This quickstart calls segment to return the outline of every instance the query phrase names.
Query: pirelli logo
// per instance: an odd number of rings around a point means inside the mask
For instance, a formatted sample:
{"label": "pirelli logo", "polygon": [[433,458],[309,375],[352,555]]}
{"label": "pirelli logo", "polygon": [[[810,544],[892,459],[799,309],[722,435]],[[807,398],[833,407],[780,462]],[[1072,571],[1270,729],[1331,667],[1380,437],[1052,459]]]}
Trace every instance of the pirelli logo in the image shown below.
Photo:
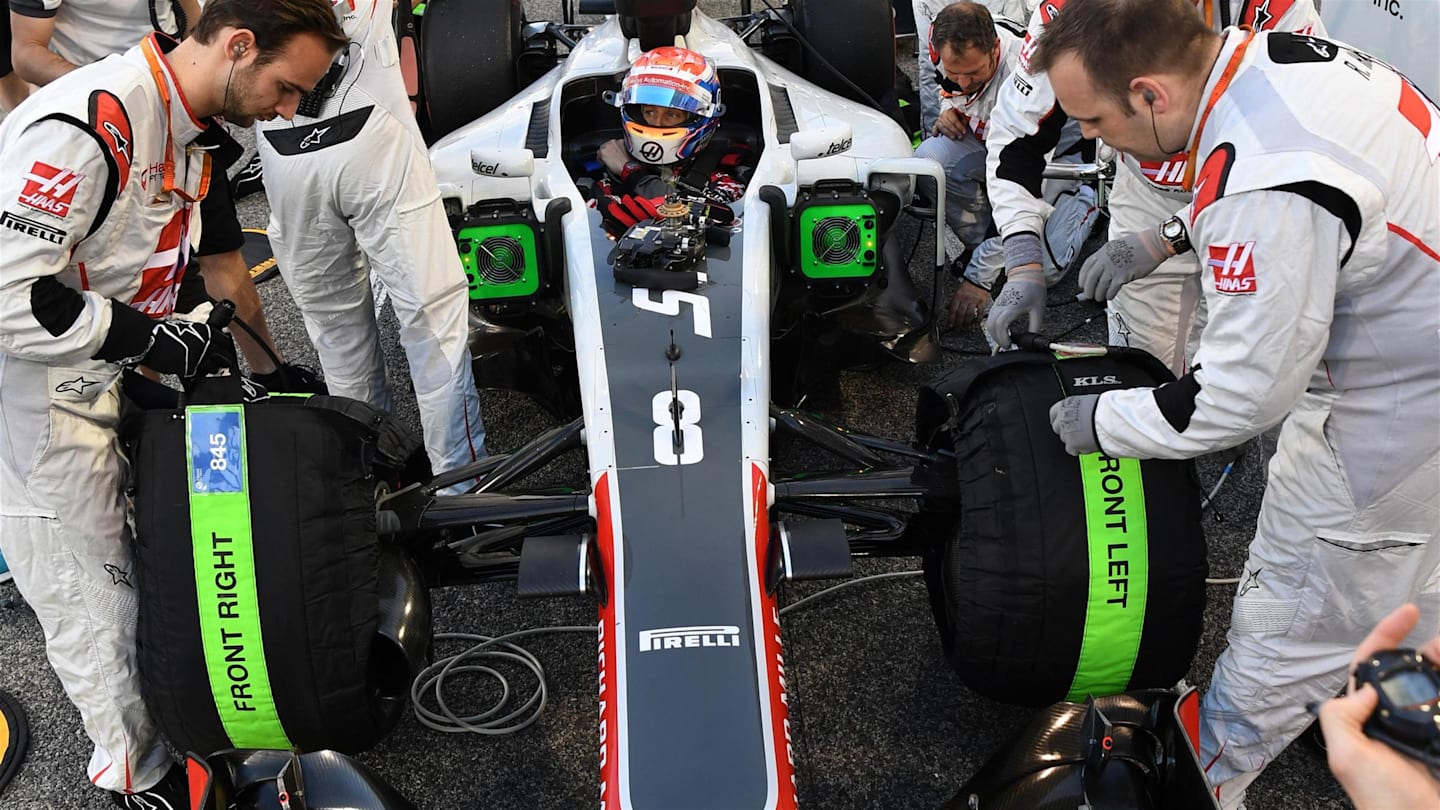
{"label": "pirelli logo", "polygon": [[738,647],[740,630],[738,626],[686,626],[639,631],[639,652],[696,648]]}
{"label": "pirelli logo", "polygon": [[63,243],[65,236],[64,231],[6,211],[0,214],[0,225],[15,231],[59,245]]}

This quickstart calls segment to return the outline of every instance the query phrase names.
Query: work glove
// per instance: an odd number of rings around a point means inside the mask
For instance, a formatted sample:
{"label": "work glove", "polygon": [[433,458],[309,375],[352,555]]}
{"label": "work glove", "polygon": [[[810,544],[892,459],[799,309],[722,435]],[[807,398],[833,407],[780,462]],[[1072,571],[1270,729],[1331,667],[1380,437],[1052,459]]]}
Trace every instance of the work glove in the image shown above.
{"label": "work glove", "polygon": [[1086,394],[1064,398],[1050,407],[1049,416],[1052,428],[1064,443],[1067,452],[1076,456],[1100,451],[1101,449],[1095,427],[1095,410],[1101,394]]}
{"label": "work glove", "polygon": [[1149,275],[1172,254],[1157,227],[1129,233],[1108,242],[1085,261],[1078,276],[1078,282],[1085,296],[1091,301],[1104,302],[1114,298],[1124,284]]}
{"label": "work glove", "polygon": [[639,222],[658,218],[658,206],[664,202],[664,198],[650,198],[628,194],[601,199],[598,204],[606,231],[616,237],[622,235]]}
{"label": "work glove", "polygon": [[156,323],[151,331],[149,347],[141,356],[132,359],[134,364],[143,365],[163,374],[174,374],[184,379],[233,367],[236,362],[236,354],[232,337],[221,327],[179,320],[163,320]]}
{"label": "work glove", "polygon": [[1011,347],[1010,326],[1012,322],[1028,314],[1028,332],[1037,332],[1041,329],[1047,297],[1047,289],[1042,269],[1038,265],[1017,268],[1008,272],[1007,280],[1001,292],[990,309],[985,325],[985,331],[999,347],[1007,349]]}
{"label": "work glove", "polygon": [[311,394],[324,395],[328,394],[328,389],[320,375],[313,369],[306,366],[288,363],[283,363],[270,373],[252,373],[249,378],[261,385],[271,393]]}

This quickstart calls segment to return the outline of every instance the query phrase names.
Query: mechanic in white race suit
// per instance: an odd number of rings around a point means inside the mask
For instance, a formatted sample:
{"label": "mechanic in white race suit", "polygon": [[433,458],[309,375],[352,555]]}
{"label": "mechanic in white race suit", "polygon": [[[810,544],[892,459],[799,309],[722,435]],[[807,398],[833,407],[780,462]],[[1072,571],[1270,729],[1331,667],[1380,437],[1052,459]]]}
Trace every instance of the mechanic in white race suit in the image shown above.
{"label": "mechanic in white race suit", "polygon": [[[933,134],[919,145],[915,155],[936,161],[946,170],[946,222],[966,248],[951,264],[952,273],[961,278],[950,305],[950,324],[956,327],[969,327],[989,306],[991,288],[1004,268],[1001,240],[986,237],[991,228],[991,211],[985,189],[986,131],[1001,86],[1007,83],[1017,64],[1023,28],[1002,18],[994,18],[983,4],[959,1],[943,8],[929,27],[928,53],[933,60],[930,67],[936,78],[941,111]],[[1050,285],[1058,281],[1081,246],[1096,215],[1094,190],[1071,181],[1047,181],[1044,198],[1058,205],[1046,223],[1045,278]],[[1078,163],[1082,158],[1082,139],[1077,125],[1069,124],[1054,151],[1060,161]]]}
{"label": "mechanic in white race suit", "polygon": [[388,0],[334,0],[334,9],[351,41],[329,79],[292,120],[260,123],[257,140],[271,212],[268,232],[280,270],[316,348],[330,393],[362,400],[389,411],[393,406],[377,324],[371,270],[388,292],[400,325],[400,341],[409,363],[427,453],[436,474],[470,463],[485,455],[484,432],[469,348],[467,280],[444,212],[434,171],[404,88]]}
{"label": "mechanic in white race suit", "polygon": [[125,490],[129,468],[116,436],[122,368],[141,363],[159,372],[190,375],[224,365],[235,353],[227,333],[207,325],[175,318],[176,295],[198,225],[198,201],[212,181],[207,143],[219,130],[214,114],[239,123],[293,112],[301,89],[316,84],[345,40],[325,0],[211,0],[192,37],[181,44],[155,33],[130,50],[68,73],[38,91],[0,123],[0,257],[0,547],[44,631],[49,659],[95,746],[87,775],[124,807],[161,807],[183,800],[184,769],[174,768],[141,699],[135,648],[137,608]]}
{"label": "mechanic in white race suit", "polygon": [[[40,87],[78,67],[127,50],[153,30],[181,39],[200,16],[199,0],[8,0],[15,32],[11,43],[17,72],[26,80]],[[308,371],[287,363],[282,375],[270,357],[278,357],[247,262],[239,251],[244,239],[224,172],[241,151],[239,143],[228,139],[211,151],[217,181],[201,203],[202,238],[191,258],[199,265],[206,290],[213,299],[229,299],[236,305],[236,318],[250,326],[259,338],[258,342],[245,331],[237,329],[234,336],[254,378],[275,392],[290,384],[290,390],[313,390],[319,386]]]}
{"label": "mechanic in white race suit", "polygon": [[[1043,250],[1039,238],[1049,206],[1040,196],[1043,157],[1053,146],[1067,117],[1057,104],[1047,76],[1031,67],[1029,57],[1048,24],[1068,7],[1067,0],[1044,0],[1031,17],[1016,76],[1002,88],[987,139],[987,180],[995,221],[1004,242],[1008,284],[986,322],[987,333],[1002,346],[1010,346],[1009,325],[1018,320],[1031,331],[1040,331],[1047,294],[1039,266]],[[1140,263],[1152,254],[1158,267],[1143,281],[1127,286],[1107,307],[1110,344],[1142,349],[1157,357],[1179,376],[1186,370],[1188,340],[1200,301],[1195,257],[1184,256],[1160,262],[1172,250],[1186,246],[1182,220],[1167,225],[1167,241],[1151,240],[1099,253],[1100,258],[1132,256]],[[1111,239],[1154,228],[1186,206],[1191,196],[1181,185],[1187,170],[1186,155],[1174,151],[1158,159],[1142,161],[1124,153],[1109,201]],[[1228,25],[1245,25],[1255,29],[1324,33],[1313,0],[1191,0],[1198,14],[1216,31]]]}
{"label": "mechanic in white race suit", "polygon": [[[940,111],[939,94],[940,87],[937,81],[931,56],[927,47],[929,27],[942,9],[955,0],[911,0],[916,33],[918,92],[920,101],[922,126],[925,134],[932,131]],[[986,6],[996,20],[1012,22],[1023,28],[1039,0],[974,0]]]}
{"label": "mechanic in white race suit", "polygon": [[1415,601],[1423,613],[1414,639],[1424,641],[1440,630],[1440,330],[1440,113],[1406,78],[1365,54],[1311,35],[1231,29],[1218,36],[1189,11],[1188,0],[1071,0],[1041,41],[1033,60],[1048,73],[1060,103],[1086,132],[1146,160],[1162,157],[1178,143],[1197,170],[1189,222],[1209,313],[1192,371],[1169,385],[1068,397],[1051,409],[1052,423],[1072,454],[1102,451],[1113,457],[1188,458],[1235,446],[1283,420],[1253,541],[1235,596],[1228,640],[1202,707],[1202,759],[1225,807],[1238,807],[1246,787],[1313,719],[1305,705],[1331,697],[1345,685],[1351,653],[1377,622],[1404,602]]}

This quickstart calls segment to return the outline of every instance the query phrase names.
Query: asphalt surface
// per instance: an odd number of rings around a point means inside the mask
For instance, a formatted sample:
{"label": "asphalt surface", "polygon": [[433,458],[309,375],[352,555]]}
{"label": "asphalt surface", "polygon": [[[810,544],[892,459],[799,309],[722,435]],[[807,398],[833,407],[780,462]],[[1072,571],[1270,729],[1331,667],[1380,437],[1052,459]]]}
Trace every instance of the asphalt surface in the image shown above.
{"label": "asphalt surface", "polygon": [[[909,578],[862,584],[788,614],[782,619],[792,724],[802,805],[815,808],[889,810],[935,807],[947,800],[1001,742],[1024,723],[1029,710],[999,705],[966,689],[943,658],[922,583]],[[550,698],[543,715],[533,726],[511,737],[435,733],[408,715],[385,741],[359,758],[422,808],[540,809],[594,807],[599,797],[595,641],[574,633],[530,638],[522,643],[543,662]],[[98,810],[111,804],[84,780],[90,744],[45,658],[41,631],[28,608],[0,609],[0,688],[18,697],[29,717],[33,736],[27,762],[0,800],[3,810]],[[842,376],[840,405],[822,412],[829,419],[880,435],[912,439],[915,389],[974,355],[947,351],[943,367],[887,364]],[[508,586],[439,589],[434,592],[435,632],[499,633],[553,625],[593,624],[595,608],[581,601],[519,601]],[[1263,490],[1262,448],[1257,444],[1229,478],[1205,521],[1212,577],[1234,577],[1240,572]],[[1351,807],[1313,747],[1297,742],[1266,770],[1249,792],[1251,810],[1309,810]],[[511,451],[554,421],[522,396],[501,392],[483,392],[490,452]],[[314,353],[281,279],[260,286],[271,330],[287,359],[314,364]],[[1076,291],[1072,276],[1051,292],[1047,332],[1075,331],[1068,339],[1104,342],[1104,318],[1098,306],[1072,302]],[[1224,644],[1233,585],[1210,587],[1204,635],[1187,680],[1204,686]],[[400,399],[399,415],[418,423],[392,316],[386,315],[385,330],[391,382]],[[451,702],[480,712],[497,696],[493,685],[461,679],[448,694]],[[267,211],[261,194],[240,201],[242,225],[264,227]],[[545,480],[576,481],[584,475],[580,458],[569,458],[542,473]],[[857,560],[856,575],[916,568],[916,561]],[[963,352],[984,351],[978,331],[946,334],[946,343]],[[912,271],[923,286],[929,284],[932,251],[928,239],[917,251]],[[808,458],[790,442],[776,445],[786,464],[804,465]],[[785,604],[821,588],[811,585],[784,589]],[[1218,464],[1201,459],[1199,473],[1206,483],[1217,480]],[[556,13],[542,4],[525,3],[533,19]],[[705,2],[701,6],[717,16],[735,5]],[[13,584],[0,585],[0,600],[17,595]]]}

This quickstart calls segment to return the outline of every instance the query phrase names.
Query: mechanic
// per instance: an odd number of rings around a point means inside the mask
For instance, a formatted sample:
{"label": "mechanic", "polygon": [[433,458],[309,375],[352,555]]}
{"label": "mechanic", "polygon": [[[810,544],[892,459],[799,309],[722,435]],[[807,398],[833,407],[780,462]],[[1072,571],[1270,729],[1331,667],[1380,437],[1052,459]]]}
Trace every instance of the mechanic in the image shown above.
{"label": "mechanic", "polygon": [[[388,411],[394,409],[378,329],[372,275],[387,290],[400,324],[400,341],[408,360],[428,456],[436,474],[470,463],[485,455],[484,431],[469,347],[467,281],[442,204],[434,171],[404,88],[388,0],[334,0],[334,11],[352,41],[321,88],[307,98],[292,122],[261,122],[257,139],[271,212],[269,234],[279,267],[314,344],[331,393],[358,399]],[[463,482],[450,491],[465,491]]]}
{"label": "mechanic", "polygon": [[[940,11],[954,0],[911,0],[917,35],[917,74],[919,81],[918,96],[920,101],[923,132],[932,132],[941,109],[940,86],[936,78],[935,66],[927,42],[927,33]],[[995,19],[1014,23],[1023,29],[1039,0],[973,0],[987,7]]]}
{"label": "mechanic", "polygon": [[141,363],[159,372],[193,376],[232,362],[234,349],[225,333],[204,323],[206,305],[191,313],[194,323],[175,316],[176,294],[199,215],[194,205],[210,186],[209,146],[221,132],[212,115],[246,126],[255,118],[293,114],[301,92],[319,81],[345,39],[326,0],[208,0],[191,38],[179,44],[156,32],[126,52],[70,72],[40,89],[0,125],[0,251],[6,266],[0,281],[0,546],[45,634],[49,659],[95,745],[87,775],[122,807],[184,807],[184,769],[173,766],[142,701],[136,669],[136,600],[125,490],[128,465],[116,437],[122,368]]}
{"label": "mechanic", "polygon": [[617,237],[639,221],[656,217],[656,206],[669,194],[672,182],[701,194],[713,203],[727,205],[742,198],[757,156],[743,141],[713,141],[723,111],[720,82],[714,67],[701,53],[677,47],[658,47],[636,58],[614,102],[621,110],[623,138],[602,143],[595,157],[606,172],[588,192],[601,214],[607,230]]}
{"label": "mechanic", "polygon": [[[1056,104],[1049,79],[1027,59],[1049,22],[1068,5],[1066,0],[1050,0],[1039,5],[1030,19],[1016,76],[1002,87],[987,137],[987,181],[996,224],[1004,242],[1008,286],[987,320],[986,330],[1000,346],[1010,346],[1009,324],[1028,315],[1028,331],[1040,331],[1047,293],[1040,266],[1040,234],[1048,206],[1040,196],[1044,156],[1054,147],[1067,116]],[[1147,229],[1175,215],[1191,198],[1181,185],[1187,169],[1184,153],[1170,153],[1156,160],[1141,161],[1125,153],[1109,199],[1110,236],[1125,243],[1101,252],[1101,258],[1135,256],[1134,266],[1151,266],[1150,278],[1123,291],[1107,308],[1110,344],[1148,350],[1180,376],[1192,351],[1187,349],[1188,339],[1203,323],[1197,277],[1200,270],[1196,256],[1186,256],[1163,263],[1165,256],[1126,234]],[[1324,33],[1313,0],[1193,0],[1198,14],[1217,30],[1229,22],[1257,29]],[[1185,252],[1184,220],[1177,218],[1166,227],[1164,249]]]}
{"label": "mechanic", "polygon": [[[921,143],[915,155],[937,161],[946,172],[946,221],[966,248],[951,264],[951,272],[961,279],[950,305],[950,324],[956,327],[969,327],[989,305],[989,291],[1003,269],[1003,256],[998,240],[982,251],[980,247],[991,230],[991,213],[985,190],[986,127],[1000,89],[1016,68],[1023,30],[1016,24],[992,16],[984,4],[957,1],[941,10],[929,29],[927,46],[942,108],[931,136]],[[1065,198],[1056,225],[1068,224],[1065,235],[1076,234],[1081,242],[1087,232],[1080,227],[1086,217],[1088,196],[1071,195]],[[1077,126],[1070,124],[1056,149],[1060,161],[1079,162],[1082,140]],[[1046,190],[1047,199],[1058,200],[1078,184],[1052,183]],[[1059,280],[1065,266],[1046,261],[1046,280],[1052,284]],[[1078,252],[1079,244],[1055,246],[1058,253]]]}
{"label": "mechanic", "polygon": [[1234,601],[1227,650],[1220,656],[1202,712],[1202,759],[1225,807],[1238,807],[1247,785],[1310,721],[1305,704],[1326,699],[1343,687],[1351,652],[1377,622],[1404,601],[1416,601],[1424,613],[1419,631],[1427,638],[1440,631],[1440,595],[1432,581],[1440,548],[1440,291],[1440,113],[1407,79],[1372,57],[1312,35],[1232,29],[1218,35],[1182,0],[1070,0],[1039,43],[1032,65],[1048,74],[1060,104],[1090,134],[1147,161],[1166,157],[1179,144],[1196,172],[1188,231],[1206,265],[1200,276],[1209,313],[1192,370],[1174,384],[1065,398],[1051,409],[1052,424],[1070,452],[1141,458],[1188,458],[1234,446],[1283,421],[1254,538]]}
{"label": "mechanic", "polygon": [[[128,49],[153,30],[181,39],[200,12],[199,0],[9,0],[15,29],[12,38],[17,74],[40,87],[78,67]],[[243,330],[236,330],[235,338],[254,377],[269,389],[323,393],[323,387],[308,368],[287,364],[283,375],[270,357],[279,357],[265,320],[261,303],[240,248],[243,238],[228,183],[217,182],[201,203],[201,240],[192,257],[200,273],[209,297],[236,303],[236,316],[254,329],[264,347]],[[231,138],[212,152],[212,170],[222,182],[229,164],[240,156],[241,146]]]}

